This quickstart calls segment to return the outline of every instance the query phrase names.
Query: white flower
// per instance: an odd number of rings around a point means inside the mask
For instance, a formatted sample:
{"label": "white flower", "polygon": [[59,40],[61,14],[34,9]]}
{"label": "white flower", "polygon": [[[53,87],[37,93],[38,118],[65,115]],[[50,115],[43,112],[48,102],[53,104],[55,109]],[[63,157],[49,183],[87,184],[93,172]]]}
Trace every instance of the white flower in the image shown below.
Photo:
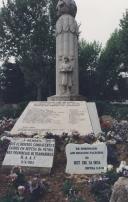
{"label": "white flower", "polygon": [[111,164],[107,166],[107,170],[109,171],[113,170],[113,164],[112,166]]}
{"label": "white flower", "polygon": [[25,187],[26,186],[18,186],[18,192],[20,196],[23,196],[24,195]]}
{"label": "white flower", "polygon": [[123,168],[124,169],[128,170],[128,165],[126,165],[126,161],[121,161],[119,168],[116,169],[117,173],[123,172]]}
{"label": "white flower", "polygon": [[15,181],[18,176],[16,173],[12,173],[14,174],[10,174],[10,176],[9,176],[12,182]]}
{"label": "white flower", "polygon": [[120,168],[124,168],[126,165],[126,161],[121,161],[121,163],[119,167]]}
{"label": "white flower", "polygon": [[116,170],[117,174],[118,173],[122,172],[122,169],[118,168]]}
{"label": "white flower", "polygon": [[2,141],[5,140],[13,141],[13,138],[12,137],[2,136],[1,139]]}

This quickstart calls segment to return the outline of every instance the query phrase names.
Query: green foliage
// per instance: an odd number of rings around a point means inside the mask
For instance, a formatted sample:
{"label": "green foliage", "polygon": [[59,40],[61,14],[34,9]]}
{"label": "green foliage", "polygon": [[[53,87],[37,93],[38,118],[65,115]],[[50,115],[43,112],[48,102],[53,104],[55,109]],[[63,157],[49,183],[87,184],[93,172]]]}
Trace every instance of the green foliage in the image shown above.
{"label": "green foliage", "polygon": [[10,63],[6,63],[6,62],[1,66],[0,73],[0,85],[2,97],[2,101],[4,101],[6,103],[15,103],[23,101],[24,89],[25,91],[24,84],[24,78],[23,74],[20,69],[18,65]]}
{"label": "green foliage", "polygon": [[[16,59],[16,63],[20,65],[25,77],[26,84],[32,92],[31,94],[29,89],[28,97],[39,100],[44,99],[55,92],[55,34],[56,12],[56,5],[59,0],[8,0],[6,5],[4,3],[0,13],[0,58],[8,60],[9,56],[14,56]],[[113,32],[104,49],[101,49],[101,44],[95,41],[90,43],[82,39],[79,43],[79,55],[80,77],[80,94],[81,94],[90,99],[115,100],[122,98],[127,98],[128,82],[123,80],[120,74],[122,72],[128,72],[128,12],[125,12],[120,22],[120,29]],[[119,88],[119,91],[114,91],[114,86],[118,84]]]}
{"label": "green foliage", "polygon": [[25,102],[18,104],[17,107],[13,107],[12,105],[4,105],[4,106],[0,108],[0,119],[3,119],[3,117],[12,118],[18,118],[21,114],[27,105],[27,102]]}
{"label": "green foliage", "polygon": [[105,176],[105,178],[108,180],[101,179],[103,180],[97,181],[92,182],[91,187],[90,185],[91,191],[94,195],[96,202],[109,202],[110,200],[112,189],[112,187],[117,180],[118,180],[119,176],[115,171],[110,171],[106,173]]}
{"label": "green foliage", "polygon": [[1,106],[0,111],[0,119],[2,119],[4,117],[11,118],[9,117],[16,118],[15,113],[15,109],[11,108],[10,107],[10,106],[6,108],[4,107],[3,109]]}
{"label": "green foliage", "polygon": [[17,178],[13,184],[14,187],[16,188],[21,185],[25,185],[26,181],[25,177],[23,173],[18,173],[18,177]]}
{"label": "green foliage", "polygon": [[120,38],[121,38],[120,43],[121,47],[120,45],[121,53],[121,57],[124,64],[124,71],[127,71],[128,73],[128,12],[126,9],[126,11],[123,15],[123,17],[120,21]]}
{"label": "green foliage", "polygon": [[0,198],[0,202],[2,201],[7,202],[36,202],[40,201],[40,200],[47,192],[48,187],[46,182],[44,183],[43,184],[41,177],[39,176],[35,181],[35,177],[31,178],[31,180],[26,177],[21,167],[17,167],[13,167],[9,176],[9,178],[6,195],[2,198]]}
{"label": "green foliage", "polygon": [[0,198],[0,202],[13,202],[11,198],[9,197],[11,196],[8,196]]}
{"label": "green foliage", "polygon": [[[118,100],[127,99],[128,97],[127,91],[128,89],[128,79],[124,79],[121,75],[123,71],[128,73],[128,13],[126,10],[126,12],[123,16],[123,17],[120,21],[120,28],[119,30],[117,29],[113,32],[108,40],[104,49],[101,49],[101,45],[97,42],[89,43],[83,40],[79,43],[79,56],[80,76],[80,93],[84,95],[88,98],[94,99],[111,100]],[[115,90],[115,86],[118,86],[118,89]]]}
{"label": "green foliage", "polygon": [[84,202],[86,201],[81,198],[77,198],[79,199],[74,199],[69,202]]}
{"label": "green foliage", "polygon": [[101,50],[101,44],[95,41],[91,43],[86,42],[85,40],[81,40],[79,43],[79,57],[80,81],[80,93],[83,95],[89,97],[87,98],[93,97],[93,98],[97,96],[98,92],[98,74],[97,69],[98,65],[99,57]]}
{"label": "green foliage", "polygon": [[[107,42],[107,43],[104,49],[103,49],[100,57],[98,69],[100,82],[100,97],[103,99],[107,99],[111,100],[116,99],[114,100],[121,99],[127,99],[127,95],[128,85],[127,81],[121,76],[122,72],[127,72],[128,74],[128,12],[126,11],[123,16],[123,17],[120,21],[120,26],[119,30],[116,29],[112,34]],[[118,84],[119,89],[118,92],[114,91],[114,86]]]}
{"label": "green foliage", "polygon": [[110,178],[109,179],[109,184],[112,185],[118,180],[119,176],[120,175],[116,172],[114,171],[110,171],[106,173],[106,177]]}
{"label": "green foliage", "polygon": [[115,31],[111,36],[109,40],[107,42],[106,46],[102,51],[99,62],[98,71],[99,71],[100,87],[100,91],[101,97],[103,97],[109,99],[113,99],[115,97],[116,99],[116,95],[115,94],[114,96],[114,92],[113,88],[115,84],[117,84],[119,77],[121,60],[120,59],[120,34],[118,30],[115,30]]}
{"label": "green foliage", "polygon": [[94,181],[92,185],[91,183],[91,191],[94,195],[96,200],[96,202],[104,202],[102,201],[107,202],[109,202],[111,194],[111,186],[107,183],[103,181],[95,181],[95,183]]}
{"label": "green foliage", "polygon": [[64,184],[62,190],[65,195],[67,195],[68,194],[70,189],[71,189],[73,185],[71,181],[67,180],[64,182]]}
{"label": "green foliage", "polygon": [[[8,56],[21,56],[26,55],[27,51],[31,56],[32,51],[36,48],[35,52],[36,51],[40,52],[38,49],[40,46],[40,51],[43,47],[41,45],[46,46],[47,41],[42,40],[47,30],[48,32],[48,17],[47,13],[46,0],[39,1],[31,0],[24,1],[18,0],[11,0],[7,1],[7,5],[6,6],[5,4],[1,10],[0,17],[1,15],[0,24],[1,29],[0,34],[0,46],[2,49],[3,57]],[[3,52],[3,46],[5,51],[4,54]],[[37,45],[39,45],[39,47],[37,49]],[[8,46],[8,51],[7,49]]]}
{"label": "green foliage", "polygon": [[99,116],[106,115],[110,115],[114,118],[118,120],[123,119],[125,120],[126,119],[127,121],[128,117],[128,105],[124,104],[110,104],[109,102],[97,101],[96,103]]}
{"label": "green foliage", "polygon": [[65,195],[69,197],[68,198],[69,202],[84,202],[86,201],[82,199],[82,197],[77,195],[77,191],[79,190],[75,190],[77,189],[73,186],[73,184],[70,180],[66,180],[64,183],[62,190]]}
{"label": "green foliage", "polygon": [[100,43],[95,41],[90,43],[86,42],[88,41],[82,40],[79,43],[79,62],[80,68],[87,70],[92,70],[92,71],[96,70],[98,62],[99,56],[101,49],[101,45]]}
{"label": "green foliage", "polygon": [[28,200],[22,199],[20,197],[16,196],[11,196],[10,195],[0,198],[0,202],[28,202]]}
{"label": "green foliage", "polygon": [[18,196],[16,188],[12,185],[14,184],[10,184],[8,187],[8,189],[6,195],[4,197],[0,198],[0,202],[28,202],[28,200],[23,199],[25,200],[22,199]]}
{"label": "green foliage", "polygon": [[[8,0],[7,5],[3,5],[3,7],[0,12],[0,57],[6,59],[11,56],[15,57],[18,63],[22,66],[22,70],[24,73],[25,79],[28,84],[31,83],[36,89],[37,99],[41,99],[41,95],[45,96],[50,93],[51,87],[54,84],[49,82],[52,80],[54,81],[53,77],[54,73],[55,49],[54,23],[51,22],[51,18],[50,11],[51,13],[50,5],[54,1],[44,0]],[[56,15],[53,12],[52,15]]]}

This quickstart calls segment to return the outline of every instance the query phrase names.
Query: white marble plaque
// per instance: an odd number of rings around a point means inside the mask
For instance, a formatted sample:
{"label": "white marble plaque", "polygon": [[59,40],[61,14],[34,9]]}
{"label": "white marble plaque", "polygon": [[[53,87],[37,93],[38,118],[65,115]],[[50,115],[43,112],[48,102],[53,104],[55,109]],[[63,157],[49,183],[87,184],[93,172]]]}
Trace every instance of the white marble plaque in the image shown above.
{"label": "white marble plaque", "polygon": [[106,144],[102,143],[97,143],[99,144],[91,144],[93,145],[87,144],[68,144],[66,147],[67,164],[66,169],[66,173],[73,174],[98,174],[103,173],[107,171],[107,148]]}
{"label": "white marble plaque", "polygon": [[5,158],[3,162],[3,166],[18,166],[25,167],[44,168],[52,168],[53,164],[54,151],[55,145],[55,140],[53,139],[44,139],[26,138],[14,138],[11,142],[8,148]]}
{"label": "white marble plaque", "polygon": [[50,101],[46,102],[30,102],[29,104],[13,128],[11,132],[13,134],[24,133],[28,135],[35,133],[41,134],[45,134],[47,132],[51,132],[54,134],[60,135],[64,132],[65,132],[69,134],[73,132],[71,131],[78,131],[81,135],[85,135],[93,132],[92,124],[91,123],[86,102],[76,101]]}

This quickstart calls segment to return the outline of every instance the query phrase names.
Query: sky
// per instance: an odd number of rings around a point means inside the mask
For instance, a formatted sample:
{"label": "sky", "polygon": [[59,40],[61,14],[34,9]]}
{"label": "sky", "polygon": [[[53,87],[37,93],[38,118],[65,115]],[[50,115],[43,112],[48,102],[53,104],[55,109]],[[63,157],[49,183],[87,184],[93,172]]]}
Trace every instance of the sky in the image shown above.
{"label": "sky", "polygon": [[[111,34],[115,29],[119,27],[119,22],[123,15],[123,14],[128,7],[128,0],[75,0],[75,1],[77,5],[77,10],[78,8],[76,19],[79,24],[81,24],[80,29],[81,34],[80,37],[85,39],[88,41],[93,41],[95,40],[100,42],[104,45],[109,38]],[[3,0],[0,0],[0,6],[2,1]]]}
{"label": "sky", "polygon": [[128,8],[128,0],[75,0],[75,1],[77,5],[77,9],[78,9],[76,18],[77,22],[81,24],[80,28],[81,34],[81,38],[83,38],[87,40],[87,41],[91,41],[96,40],[100,42],[104,45],[109,38],[111,34],[115,29],[119,27],[119,23],[121,18],[122,18],[123,14]]}

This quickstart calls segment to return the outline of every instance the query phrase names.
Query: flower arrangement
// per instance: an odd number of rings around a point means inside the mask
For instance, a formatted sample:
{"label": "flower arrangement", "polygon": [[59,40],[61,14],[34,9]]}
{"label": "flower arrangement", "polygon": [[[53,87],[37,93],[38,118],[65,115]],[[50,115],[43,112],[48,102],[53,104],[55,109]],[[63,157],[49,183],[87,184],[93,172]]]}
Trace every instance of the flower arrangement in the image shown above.
{"label": "flower arrangement", "polygon": [[4,116],[2,120],[0,120],[0,135],[5,131],[10,131],[14,125],[16,121],[15,119],[9,118],[9,119],[5,117]]}
{"label": "flower arrangement", "polygon": [[119,168],[116,169],[117,173],[119,173],[119,175],[124,177],[128,177],[128,164],[127,166],[126,161],[121,161]]}
{"label": "flower arrangement", "polygon": [[[90,187],[90,189],[96,200],[96,202],[109,202],[110,200],[111,195],[112,191],[112,187],[115,182],[117,181],[118,177],[119,177],[117,173],[112,170],[110,171],[109,171],[105,174],[97,176],[92,177],[88,182]],[[110,167],[112,168],[111,165]],[[102,186],[102,190],[101,188]]]}
{"label": "flower arrangement", "polygon": [[47,183],[47,182],[38,175],[39,176],[30,177],[32,178],[28,180],[25,176],[24,172],[22,168],[18,166],[14,166],[11,171],[9,176],[8,177],[8,188],[6,196],[2,199],[3,201],[10,202],[38,202],[39,199],[46,193],[48,188]]}
{"label": "flower arrangement", "polygon": [[77,190],[71,181],[67,180],[66,180],[63,185],[63,186],[62,190],[65,196],[66,196],[66,200],[69,202],[85,202],[85,201],[81,196],[81,195],[80,191]]}

